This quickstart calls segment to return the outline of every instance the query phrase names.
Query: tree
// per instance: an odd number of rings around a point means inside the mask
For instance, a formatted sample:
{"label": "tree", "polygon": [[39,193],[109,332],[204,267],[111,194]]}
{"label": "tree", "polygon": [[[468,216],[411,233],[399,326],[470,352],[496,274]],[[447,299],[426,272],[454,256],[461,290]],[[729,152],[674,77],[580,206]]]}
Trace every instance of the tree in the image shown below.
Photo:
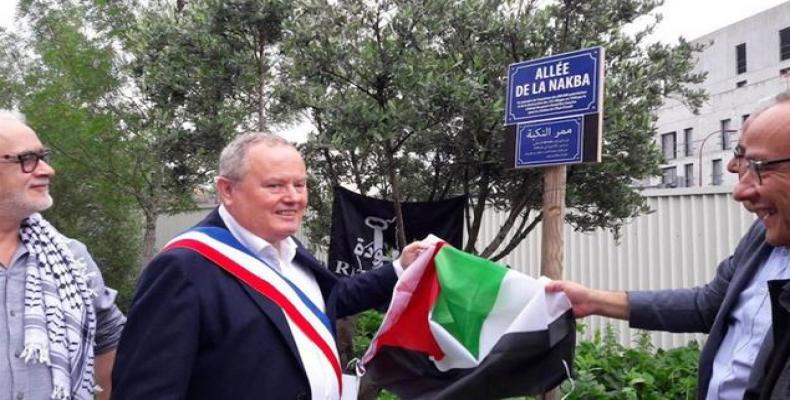
{"label": "tree", "polygon": [[[390,0],[367,2],[304,0],[288,25],[282,46],[284,79],[277,92],[284,102],[308,110],[317,129],[306,146],[307,157],[319,183],[319,196],[312,196],[311,206],[326,211],[329,185],[348,184],[365,194],[392,199],[396,204],[408,200],[437,200],[460,194],[468,194],[466,250],[497,260],[505,256],[525,238],[541,219],[542,177],[540,170],[510,171],[502,167],[503,117],[506,66],[510,63],[597,45],[607,48],[603,163],[576,165],[568,168],[567,221],[577,229],[610,228],[616,233],[624,221],[647,210],[645,201],[631,183],[656,174],[661,157],[653,143],[655,111],[666,97],[675,96],[696,110],[705,96],[693,86],[705,77],[692,72],[692,54],[699,49],[683,40],[674,45],[644,44],[652,25],[631,36],[621,29],[641,16],[649,15],[661,2],[652,0],[567,0],[538,7],[537,1],[451,0],[416,1]],[[491,243],[478,243],[483,212],[492,208],[508,213],[507,220]]]}
{"label": "tree", "polygon": [[[132,6],[133,2],[104,7],[91,2],[61,2],[57,6],[45,1],[22,1],[20,5],[20,16],[28,25],[30,34],[17,37],[29,50],[17,53],[23,57],[3,59],[3,65],[17,72],[10,81],[20,89],[12,102],[29,116],[30,123],[57,152],[68,181],[78,183],[73,186],[62,186],[64,197],[84,200],[71,205],[71,210],[92,209],[123,209],[133,223],[125,234],[134,249],[142,249],[142,259],[130,256],[129,261],[140,266],[153,256],[157,216],[164,212],[193,207],[192,195],[195,184],[204,181],[207,169],[201,156],[213,150],[207,145],[205,151],[198,142],[175,151],[182,142],[175,140],[181,132],[190,130],[179,117],[176,109],[156,108],[136,79],[132,67],[138,58],[127,46],[132,40],[137,16],[124,6]],[[104,188],[92,198],[77,192]],[[143,220],[142,244],[138,236],[140,216]],[[105,223],[114,219],[104,214]],[[105,235],[101,240],[111,239],[114,235]],[[220,141],[213,149],[225,143]]]}
{"label": "tree", "polygon": [[[65,115],[80,113],[93,122],[74,127],[80,134],[53,135],[52,144],[65,157],[91,171],[133,202],[143,218],[142,266],[153,256],[158,215],[193,207],[194,188],[207,185],[214,173],[218,153],[233,135],[252,126],[253,115],[258,115],[256,127],[263,130],[273,118],[265,114],[270,105],[267,87],[271,48],[280,36],[280,21],[287,16],[286,3],[272,0],[208,0],[187,2],[126,0],[117,2],[74,0],[57,4],[42,0],[25,0],[20,3],[21,16],[31,27],[29,37],[21,37],[34,52],[16,51],[21,57],[11,57],[11,50],[4,66],[17,73],[3,80],[9,91],[15,90],[17,106],[55,124]],[[86,82],[95,83],[95,87],[82,87]]]}
{"label": "tree", "polygon": [[[9,95],[4,101],[31,114],[31,121],[52,135],[48,139],[61,156],[108,185],[123,199],[130,200],[143,220],[142,266],[153,256],[157,217],[161,214],[194,207],[194,189],[205,190],[214,174],[219,151],[238,132],[255,126],[262,129],[277,118],[267,114],[271,104],[266,82],[271,78],[272,49],[281,35],[280,23],[288,14],[287,2],[273,0],[118,1],[74,0],[54,3],[46,0],[22,0],[19,7],[20,16],[29,26],[28,35],[5,35],[5,42],[20,40],[27,45],[4,48],[2,85]],[[63,120],[73,121],[75,125],[65,126]]]}
{"label": "tree", "polygon": [[238,131],[256,129],[265,132],[269,124],[289,120],[290,114],[281,107],[277,113],[268,113],[277,104],[272,104],[268,82],[273,78],[272,66],[277,59],[271,54],[281,36],[281,24],[289,16],[288,2],[277,0],[194,0],[173,5],[171,1],[152,1],[139,13],[135,24],[119,34],[130,56],[130,74],[138,90],[138,106],[142,111],[139,120],[158,128],[152,148],[158,150],[160,160],[166,160],[172,165],[170,178],[183,190],[202,183],[206,184],[214,174],[219,152]]}
{"label": "tree", "polygon": [[[63,233],[86,243],[93,257],[101,267],[106,281],[120,292],[119,304],[124,307],[128,304],[139,260],[140,242],[139,216],[131,199],[118,189],[116,185],[100,176],[124,161],[113,159],[108,152],[107,132],[111,131],[112,117],[95,105],[106,102],[106,94],[118,84],[111,71],[111,54],[102,46],[90,40],[80,32],[80,21],[73,9],[65,8],[56,12],[23,1],[23,12],[30,24],[30,35],[18,35],[7,32],[0,33],[0,41],[5,43],[0,59],[0,68],[5,72],[0,79],[0,86],[6,88],[3,107],[18,108],[26,114],[28,124],[36,130],[44,143],[56,150],[53,165],[57,173],[53,183],[54,207],[45,214]],[[85,160],[78,158],[77,154],[84,154]]]}

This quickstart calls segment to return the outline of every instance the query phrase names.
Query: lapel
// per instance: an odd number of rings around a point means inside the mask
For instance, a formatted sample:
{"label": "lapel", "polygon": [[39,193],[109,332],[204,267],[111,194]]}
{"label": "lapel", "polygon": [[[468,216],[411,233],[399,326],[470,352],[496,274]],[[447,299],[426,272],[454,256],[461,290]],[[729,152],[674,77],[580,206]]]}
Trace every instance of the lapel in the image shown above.
{"label": "lapel", "polygon": [[[733,309],[737,304],[737,300],[743,291],[755,276],[756,272],[771,253],[773,247],[764,241],[764,236],[761,236],[759,245],[753,250],[747,250],[747,258],[743,260],[734,260],[732,262],[741,263],[745,266],[742,269],[737,267],[718,313],[721,316],[729,315]],[[727,324],[727,318],[717,317],[709,335],[716,341],[716,349],[723,338]]]}
{"label": "lapel", "polygon": [[[228,275],[235,283],[241,287],[258,307],[273,323],[287,344],[295,359],[299,364],[304,372],[304,367],[289,326],[284,313],[280,307],[248,285],[242,282],[217,266],[216,267],[224,274]],[[227,229],[216,208],[197,226],[212,226]]]}
{"label": "lapel", "polygon": [[[769,280],[768,284],[770,295],[772,318],[772,326],[766,336],[765,340],[770,346],[764,345],[763,348],[770,347],[770,351],[760,351],[753,367],[755,371],[761,371],[760,379],[750,379],[744,399],[769,398],[774,390],[779,388],[779,393],[786,390],[788,377],[784,367],[790,353],[790,341],[786,340],[788,325],[788,298],[790,294],[790,280]],[[777,338],[776,343],[773,338]]]}
{"label": "lapel", "polygon": [[304,369],[303,364],[289,326],[282,309],[270,300],[265,297],[249,286],[234,277],[233,279],[237,282],[253,301],[261,310],[275,325],[279,333],[283,338],[300,366]]}
{"label": "lapel", "polygon": [[[739,255],[728,262],[736,263],[734,273],[707,339],[700,356],[698,383],[698,399],[705,399],[712,372],[713,362],[726,332],[728,321],[728,315],[732,312],[742,291],[750,282],[758,269],[771,253],[774,247],[765,242],[764,231],[760,229],[759,233],[750,233],[749,242],[742,251],[735,252]],[[754,364],[758,366],[760,361],[770,350],[770,341],[766,339],[761,347]],[[751,373],[747,385],[747,389],[763,375],[759,373]],[[750,232],[755,231],[753,226]]]}
{"label": "lapel", "polygon": [[297,244],[297,249],[294,262],[303,267],[307,268],[312,272],[321,291],[323,297],[325,301],[328,298],[331,291],[337,280],[337,279],[329,270],[324,267],[322,263],[318,260],[305,248],[301,242],[294,238],[294,239]]}

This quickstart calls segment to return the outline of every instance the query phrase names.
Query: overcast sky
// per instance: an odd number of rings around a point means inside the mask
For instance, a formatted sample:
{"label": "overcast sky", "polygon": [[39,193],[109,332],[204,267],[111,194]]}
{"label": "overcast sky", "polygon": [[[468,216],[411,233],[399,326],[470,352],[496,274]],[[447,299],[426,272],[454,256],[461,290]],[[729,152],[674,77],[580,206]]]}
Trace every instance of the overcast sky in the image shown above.
{"label": "overcast sky", "polygon": [[[660,8],[660,12],[665,16],[658,30],[656,38],[666,41],[674,41],[680,34],[688,39],[694,39],[742,19],[784,2],[784,0],[666,0],[665,5]],[[0,0],[0,25],[10,27],[12,20],[17,0]]]}
{"label": "overcast sky", "polygon": [[786,2],[786,0],[666,0],[664,5],[659,9],[664,18],[657,29],[656,37],[663,41],[673,41],[681,35],[688,39],[695,39],[745,18]]}

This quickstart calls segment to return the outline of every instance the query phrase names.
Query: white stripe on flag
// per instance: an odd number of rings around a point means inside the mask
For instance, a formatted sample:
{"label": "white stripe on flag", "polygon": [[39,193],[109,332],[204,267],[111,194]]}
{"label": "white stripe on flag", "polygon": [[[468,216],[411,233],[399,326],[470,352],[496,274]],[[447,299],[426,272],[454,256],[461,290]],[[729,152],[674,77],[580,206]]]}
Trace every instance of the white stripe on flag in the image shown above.
{"label": "white stripe on flag", "polygon": [[538,280],[513,270],[509,270],[504,277],[492,309],[481,327],[479,356],[476,360],[472,354],[441,326],[431,321],[430,327],[439,345],[446,355],[441,361],[433,360],[440,371],[445,371],[455,368],[473,368],[483,361],[504,334],[546,330],[549,324],[556,320],[571,307],[570,303],[564,293],[556,293],[546,294],[544,287],[549,280],[544,277]]}

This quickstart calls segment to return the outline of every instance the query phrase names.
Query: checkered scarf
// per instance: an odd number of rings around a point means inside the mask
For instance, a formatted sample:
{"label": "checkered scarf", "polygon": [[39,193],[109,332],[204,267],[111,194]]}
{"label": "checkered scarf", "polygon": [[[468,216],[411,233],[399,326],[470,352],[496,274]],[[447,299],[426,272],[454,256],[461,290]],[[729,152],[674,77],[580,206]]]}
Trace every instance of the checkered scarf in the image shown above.
{"label": "checkered scarf", "polygon": [[95,392],[93,349],[96,327],[96,320],[93,299],[96,295],[88,286],[89,279],[84,262],[76,259],[66,244],[64,237],[36,212],[21,223],[20,233],[22,241],[35,261],[35,267],[29,267],[26,272],[24,322],[24,348],[20,356],[25,362],[39,362],[50,366],[53,387],[52,400],[75,400],[92,399]]}

